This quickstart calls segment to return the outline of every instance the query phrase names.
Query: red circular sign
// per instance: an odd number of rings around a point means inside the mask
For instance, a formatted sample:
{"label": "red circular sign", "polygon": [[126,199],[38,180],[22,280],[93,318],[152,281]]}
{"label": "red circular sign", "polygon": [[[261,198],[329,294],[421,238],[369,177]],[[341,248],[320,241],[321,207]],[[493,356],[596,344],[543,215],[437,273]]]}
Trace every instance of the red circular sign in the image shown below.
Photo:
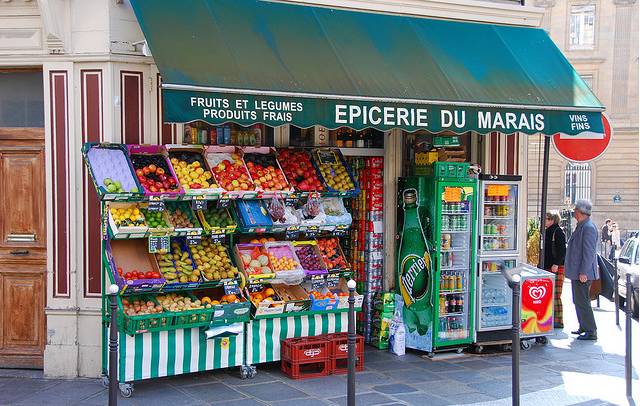
{"label": "red circular sign", "polygon": [[591,161],[599,157],[604,153],[611,142],[611,136],[612,134],[610,122],[606,116],[602,113],[602,119],[604,132],[604,136],[591,133],[587,135],[567,136],[560,133],[554,134],[552,138],[555,149],[561,156],[568,160],[576,162],[586,162]]}

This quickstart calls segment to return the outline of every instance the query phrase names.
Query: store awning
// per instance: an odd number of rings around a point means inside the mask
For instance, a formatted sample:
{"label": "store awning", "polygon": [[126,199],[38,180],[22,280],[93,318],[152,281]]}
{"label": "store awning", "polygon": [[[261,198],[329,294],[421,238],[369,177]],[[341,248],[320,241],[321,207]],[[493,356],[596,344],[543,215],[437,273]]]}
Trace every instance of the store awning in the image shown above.
{"label": "store awning", "polygon": [[602,132],[602,105],[544,31],[539,29],[400,16],[255,0],[130,0],[162,77],[165,121],[174,122],[206,121],[212,124],[235,122],[242,125],[261,123],[273,126],[292,124],[304,128],[312,126],[393,129],[489,133],[493,131],[578,135],[598,138]]}

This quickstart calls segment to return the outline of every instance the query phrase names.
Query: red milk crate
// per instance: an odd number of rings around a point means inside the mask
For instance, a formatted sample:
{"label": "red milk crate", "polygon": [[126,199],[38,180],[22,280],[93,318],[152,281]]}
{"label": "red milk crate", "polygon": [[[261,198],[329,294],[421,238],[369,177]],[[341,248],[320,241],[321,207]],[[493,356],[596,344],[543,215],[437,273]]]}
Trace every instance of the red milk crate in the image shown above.
{"label": "red milk crate", "polygon": [[[330,361],[330,369],[332,374],[346,374],[348,367],[348,337],[346,333],[328,334]],[[356,371],[364,371],[364,337],[360,335],[356,335]]]}
{"label": "red milk crate", "polygon": [[294,338],[287,339],[282,341],[281,352],[281,370],[288,376],[293,379],[305,379],[325,376],[330,373],[329,344],[325,336],[318,336],[316,337]]}
{"label": "red milk crate", "polygon": [[284,374],[293,379],[307,379],[330,375],[331,367],[330,359],[318,360],[305,363],[296,363],[283,358],[281,361],[281,369]]}
{"label": "red milk crate", "polygon": [[325,336],[319,336],[317,337],[291,338],[282,341],[281,350],[281,358],[286,359],[295,363],[299,363],[312,362],[320,360],[324,360],[329,358],[329,344]]}

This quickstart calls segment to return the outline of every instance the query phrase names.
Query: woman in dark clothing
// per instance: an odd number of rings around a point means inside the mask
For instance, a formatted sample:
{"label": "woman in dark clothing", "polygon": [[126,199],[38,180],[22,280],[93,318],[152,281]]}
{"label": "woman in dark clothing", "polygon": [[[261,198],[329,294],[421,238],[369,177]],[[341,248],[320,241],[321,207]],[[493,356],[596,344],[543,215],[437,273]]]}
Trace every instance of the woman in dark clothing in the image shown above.
{"label": "woman in dark clothing", "polygon": [[559,214],[555,211],[546,212],[545,221],[544,266],[546,270],[555,274],[554,312],[554,328],[563,328],[563,310],[561,297],[564,280],[564,261],[566,250],[566,238],[564,233],[558,224],[560,220]]}

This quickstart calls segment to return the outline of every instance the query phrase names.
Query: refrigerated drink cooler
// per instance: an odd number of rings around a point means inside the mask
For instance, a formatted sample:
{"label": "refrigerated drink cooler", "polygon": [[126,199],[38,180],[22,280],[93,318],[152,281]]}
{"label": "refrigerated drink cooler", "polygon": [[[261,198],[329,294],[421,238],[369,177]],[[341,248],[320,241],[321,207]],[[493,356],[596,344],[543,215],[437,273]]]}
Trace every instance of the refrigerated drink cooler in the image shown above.
{"label": "refrigerated drink cooler", "polygon": [[[418,210],[431,255],[432,268],[429,273],[429,306],[427,311],[431,311],[429,332],[422,336],[422,342],[419,349],[423,350],[427,347],[424,341],[429,340],[428,351],[430,356],[439,351],[457,350],[461,351],[472,343],[475,336],[475,325],[476,310],[475,290],[476,218],[478,187],[477,179],[468,176],[468,164],[443,162],[436,162],[431,176],[418,176],[399,179],[399,194],[410,188],[416,189],[420,206]],[[414,348],[413,339],[407,339],[407,348]],[[402,224],[400,217],[397,224]]]}
{"label": "refrigerated drink cooler", "polygon": [[475,350],[480,353],[486,345],[503,345],[508,346],[511,342],[511,334],[512,306],[511,291],[502,273],[516,266],[520,249],[518,242],[518,220],[520,176],[482,174],[480,178],[478,206],[478,255],[476,267],[477,295],[476,333],[474,343]]}

